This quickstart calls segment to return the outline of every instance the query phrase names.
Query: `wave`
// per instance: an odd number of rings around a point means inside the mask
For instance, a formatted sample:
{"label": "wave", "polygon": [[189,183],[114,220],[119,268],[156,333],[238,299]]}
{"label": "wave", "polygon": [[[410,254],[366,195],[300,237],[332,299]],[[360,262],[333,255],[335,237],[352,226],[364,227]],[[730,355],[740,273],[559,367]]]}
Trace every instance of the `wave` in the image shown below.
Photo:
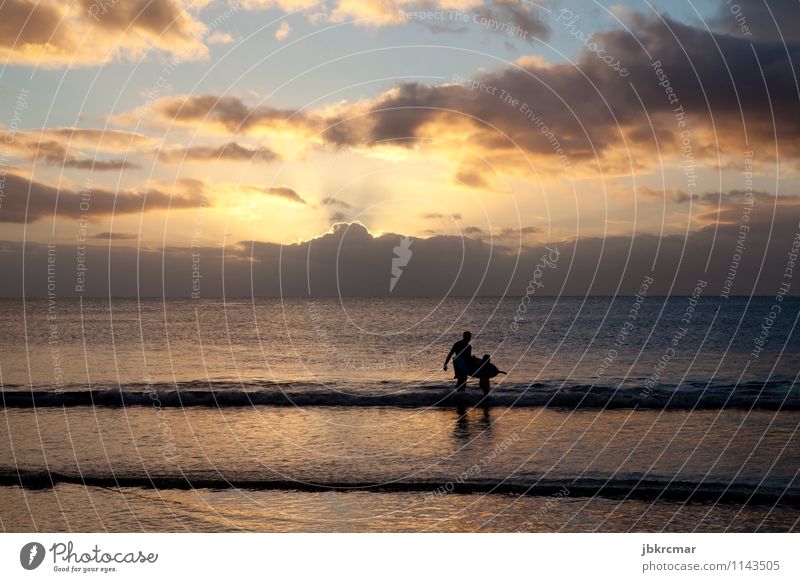
{"label": "wave", "polygon": [[175,489],[201,489],[224,490],[232,489],[319,492],[423,492],[428,498],[451,494],[488,494],[571,497],[598,497],[652,501],[660,500],[687,503],[716,503],[800,507],[800,488],[767,486],[749,483],[732,483],[651,478],[616,477],[608,479],[594,478],[568,478],[558,479],[542,478],[526,482],[512,481],[468,481],[443,483],[439,481],[423,480],[412,481],[402,480],[383,483],[358,482],[354,481],[311,483],[287,480],[271,480],[180,475],[100,475],[8,470],[0,470],[0,486],[20,486],[30,489],[50,489],[62,484],[106,488]]}
{"label": "wave", "polygon": [[99,386],[91,390],[75,386],[60,390],[40,387],[24,389],[20,386],[6,386],[0,393],[2,405],[7,408],[95,406],[100,407],[141,406],[164,407],[330,406],[335,407],[389,407],[414,408],[476,406],[509,407],[548,407],[570,409],[583,409],[708,410],[731,409],[800,410],[800,386],[789,380],[740,382],[719,381],[711,382],[689,381],[679,385],[662,385],[651,390],[620,384],[567,384],[563,382],[499,383],[486,398],[473,386],[464,393],[454,393],[452,384],[423,383],[419,384],[385,381],[368,384],[289,382],[253,382],[246,384],[224,381],[139,385],[130,385],[118,387]]}

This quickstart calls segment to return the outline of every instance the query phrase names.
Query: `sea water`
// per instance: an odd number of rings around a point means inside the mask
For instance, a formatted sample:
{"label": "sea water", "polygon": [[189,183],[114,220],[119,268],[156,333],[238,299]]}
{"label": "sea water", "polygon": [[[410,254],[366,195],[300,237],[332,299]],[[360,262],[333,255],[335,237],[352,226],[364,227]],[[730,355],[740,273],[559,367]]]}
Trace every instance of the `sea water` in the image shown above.
{"label": "sea water", "polygon": [[[771,299],[658,297],[504,299],[484,298],[355,298],[171,300],[0,301],[3,425],[0,435],[0,519],[5,530],[226,531],[787,531],[797,529],[800,510],[798,427],[800,423],[798,299],[786,298],[775,318]],[[496,378],[486,399],[472,380],[465,395],[453,394],[452,370],[442,370],[445,354],[465,329],[473,332],[473,354],[488,354],[507,375]]]}

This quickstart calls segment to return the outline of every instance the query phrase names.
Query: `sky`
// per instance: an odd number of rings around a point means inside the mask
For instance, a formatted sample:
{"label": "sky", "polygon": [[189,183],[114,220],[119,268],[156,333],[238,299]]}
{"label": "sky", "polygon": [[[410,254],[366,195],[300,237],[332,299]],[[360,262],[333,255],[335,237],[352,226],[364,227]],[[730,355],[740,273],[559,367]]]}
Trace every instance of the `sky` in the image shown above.
{"label": "sky", "polygon": [[[496,294],[524,287],[541,256],[559,248],[565,265],[547,293],[634,294],[643,276],[655,273],[660,293],[689,293],[699,278],[710,280],[716,294],[776,294],[779,284],[792,282],[792,246],[800,230],[797,191],[800,13],[797,1],[634,1],[628,2],[488,0],[371,1],[243,0],[75,0],[71,2],[6,0],[0,6],[0,268],[9,275],[0,285],[0,296],[40,296],[57,286],[59,296],[161,294],[188,296],[202,280],[202,294]],[[401,238],[412,241],[405,279],[388,286]]]}

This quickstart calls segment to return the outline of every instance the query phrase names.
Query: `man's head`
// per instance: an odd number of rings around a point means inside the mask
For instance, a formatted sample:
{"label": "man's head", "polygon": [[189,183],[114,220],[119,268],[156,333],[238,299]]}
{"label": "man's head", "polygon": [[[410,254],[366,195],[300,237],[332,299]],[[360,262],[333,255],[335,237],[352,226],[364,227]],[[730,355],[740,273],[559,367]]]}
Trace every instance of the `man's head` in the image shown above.
{"label": "man's head", "polygon": [[467,331],[464,331],[463,334],[463,339],[467,341],[470,341],[472,337],[472,336],[471,332]]}

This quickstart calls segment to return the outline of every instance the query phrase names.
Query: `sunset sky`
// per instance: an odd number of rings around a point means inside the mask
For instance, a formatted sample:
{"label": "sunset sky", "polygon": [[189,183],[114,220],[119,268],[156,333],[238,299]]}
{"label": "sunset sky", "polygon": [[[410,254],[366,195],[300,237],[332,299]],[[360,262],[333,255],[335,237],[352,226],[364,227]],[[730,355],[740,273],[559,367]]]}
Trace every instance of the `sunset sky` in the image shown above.
{"label": "sunset sky", "polygon": [[[780,269],[800,218],[798,202],[800,15],[796,2],[631,1],[612,4],[586,1],[458,0],[403,1],[210,0],[54,1],[6,0],[0,9],[1,188],[2,261],[13,262],[50,244],[73,246],[85,236],[88,245],[179,255],[193,248],[247,257],[259,245],[299,243],[323,237],[335,223],[359,221],[375,238],[388,232],[435,241],[466,238],[516,256],[547,244],[604,241],[623,251],[612,260],[627,261],[624,249],[643,239],[658,254],[660,240],[678,241],[683,256],[691,237],[709,242],[702,252],[726,268],[743,223],[749,227],[745,248],[762,245],[751,257]],[[761,281],[767,293],[778,281]]]}

